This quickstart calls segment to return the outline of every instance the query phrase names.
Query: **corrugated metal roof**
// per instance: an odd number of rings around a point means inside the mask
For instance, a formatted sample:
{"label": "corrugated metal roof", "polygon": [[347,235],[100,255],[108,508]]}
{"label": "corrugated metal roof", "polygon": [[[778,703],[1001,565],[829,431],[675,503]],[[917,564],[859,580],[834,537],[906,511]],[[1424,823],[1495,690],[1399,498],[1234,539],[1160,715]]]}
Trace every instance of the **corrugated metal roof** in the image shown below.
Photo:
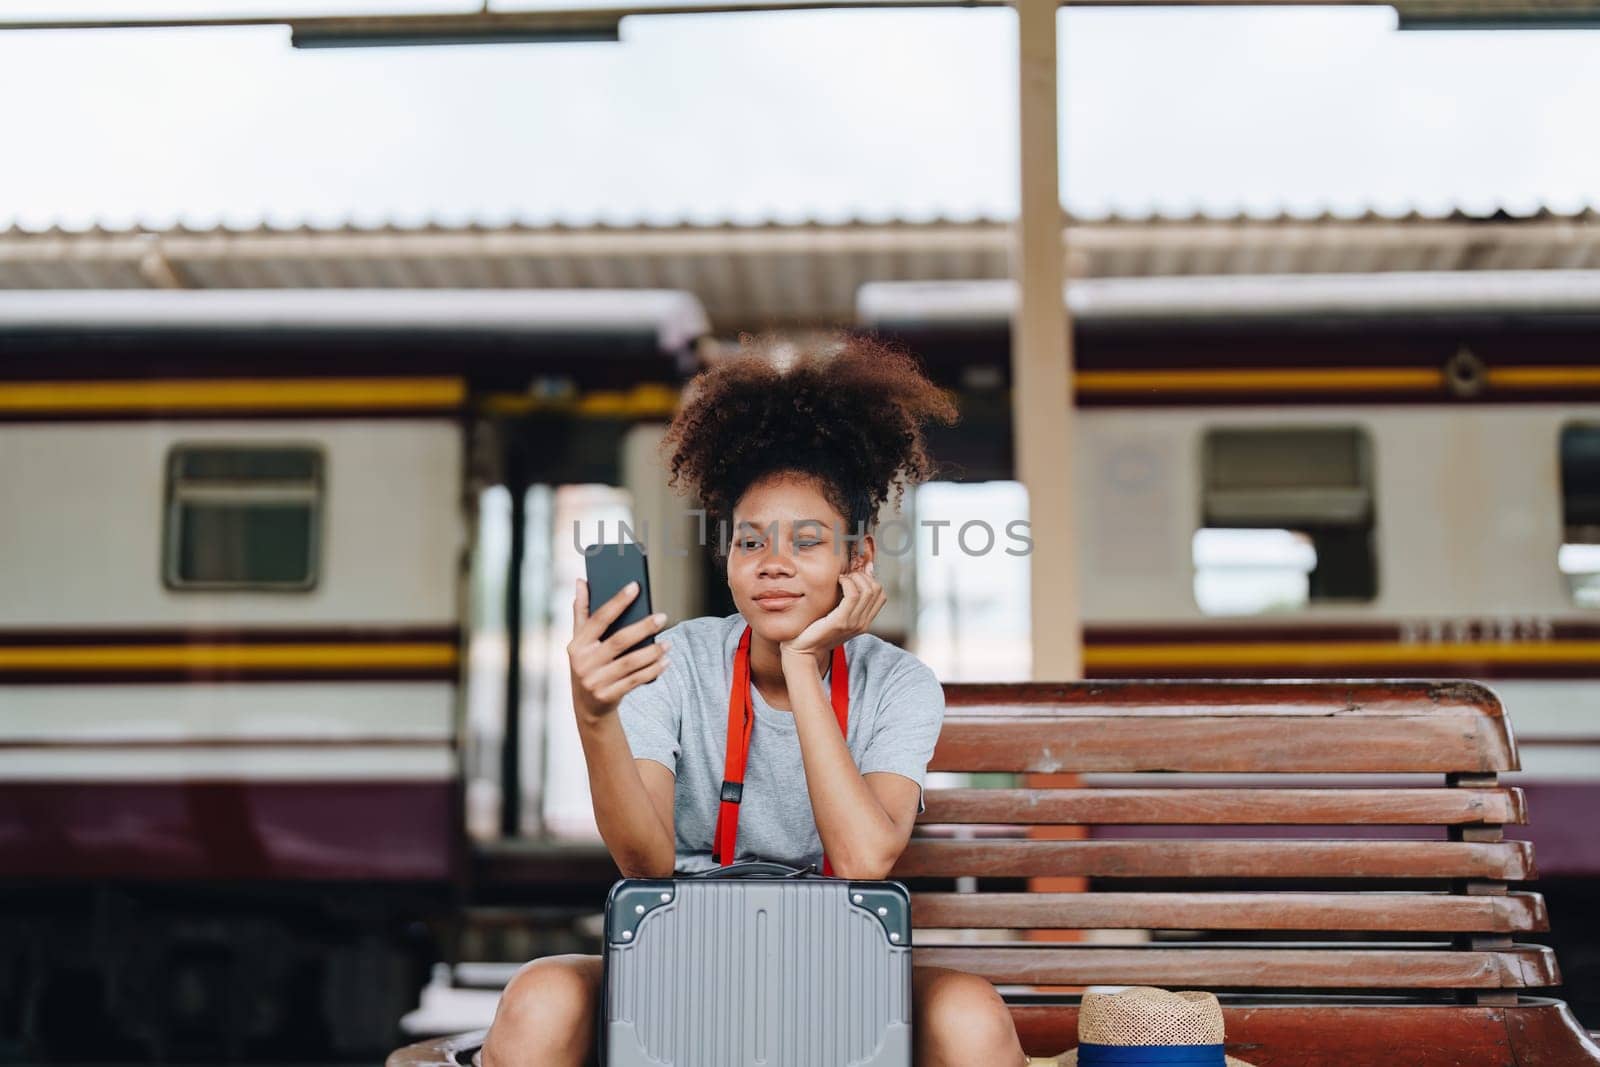
{"label": "corrugated metal roof", "polygon": [[[673,225],[669,226],[465,225],[130,229],[0,231],[0,288],[677,288],[697,294],[720,331],[764,326],[851,322],[858,288],[871,281],[976,280],[1008,276],[1010,224],[1003,219]],[[1078,277],[1600,268],[1600,211],[1575,212],[1321,215],[1066,218],[1064,238],[1070,273]]]}

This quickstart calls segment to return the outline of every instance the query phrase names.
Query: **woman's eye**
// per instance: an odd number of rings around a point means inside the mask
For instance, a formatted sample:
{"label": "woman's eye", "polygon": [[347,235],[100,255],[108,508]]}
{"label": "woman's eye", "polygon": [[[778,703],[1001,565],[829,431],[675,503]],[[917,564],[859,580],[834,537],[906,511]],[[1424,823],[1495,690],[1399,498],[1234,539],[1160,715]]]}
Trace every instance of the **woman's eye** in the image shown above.
{"label": "woman's eye", "polygon": [[751,540],[740,541],[739,547],[743,550],[748,551],[759,550],[760,546],[759,542]]}
{"label": "woman's eye", "polygon": [[801,540],[801,541],[796,542],[798,548],[806,548],[813,547],[821,543],[819,540]]}

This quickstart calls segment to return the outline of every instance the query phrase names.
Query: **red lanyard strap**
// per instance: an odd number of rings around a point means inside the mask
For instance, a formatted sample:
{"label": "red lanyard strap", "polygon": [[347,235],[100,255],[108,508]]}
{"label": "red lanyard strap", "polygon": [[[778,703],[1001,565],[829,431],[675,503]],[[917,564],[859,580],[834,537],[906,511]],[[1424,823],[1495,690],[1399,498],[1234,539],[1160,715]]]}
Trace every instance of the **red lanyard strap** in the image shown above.
{"label": "red lanyard strap", "polygon": [[[720,865],[733,863],[744,779],[754,721],[754,717],[750,688],[750,655],[751,629],[747,624],[740,639],[734,661],[733,679],[730,693],[725,772],[720,793],[720,804],[714,835],[713,859]],[[842,734],[847,737],[848,717],[848,672],[842,643],[834,648],[830,668],[830,693],[832,706]],[[831,865],[824,855],[823,875],[832,875]]]}

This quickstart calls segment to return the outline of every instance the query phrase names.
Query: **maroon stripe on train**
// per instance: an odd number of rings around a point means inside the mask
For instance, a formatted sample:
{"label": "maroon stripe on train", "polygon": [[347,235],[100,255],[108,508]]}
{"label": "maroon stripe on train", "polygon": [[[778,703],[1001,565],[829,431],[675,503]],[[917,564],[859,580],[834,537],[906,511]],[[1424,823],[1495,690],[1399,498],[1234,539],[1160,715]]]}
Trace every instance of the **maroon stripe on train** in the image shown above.
{"label": "maroon stripe on train", "polygon": [[1536,403],[1570,403],[1600,399],[1600,387],[1564,387],[1545,389],[1486,389],[1473,397],[1459,397],[1443,390],[1437,392],[1316,389],[1285,391],[1194,392],[1157,389],[1131,391],[1080,393],[1077,397],[1077,407],[1206,407],[1211,406],[1252,407],[1306,405],[1358,405],[1377,404],[1400,405],[1506,405]]}
{"label": "maroon stripe on train", "polygon": [[1201,665],[1176,665],[1146,664],[1124,669],[1085,667],[1087,679],[1133,679],[1156,678],[1283,679],[1294,678],[1345,679],[1592,679],[1600,677],[1600,664],[1485,663],[1461,660],[1433,661],[1419,659],[1405,664],[1371,663],[1353,660],[1333,664],[1284,662],[1269,665],[1216,663]]}
{"label": "maroon stripe on train", "polygon": [[1540,747],[1554,748],[1577,747],[1593,747],[1600,748],[1600,733],[1589,735],[1548,735],[1518,736],[1516,740],[1519,748]]}
{"label": "maroon stripe on train", "polygon": [[[1082,318],[1075,320],[1075,363],[1079,370],[1203,371],[1253,369],[1337,369],[1410,368],[1443,370],[1464,346],[1489,369],[1535,366],[1593,367],[1596,363],[1594,339],[1600,332],[1600,319],[1590,315],[1577,322],[1572,316],[1444,316],[1382,317],[1344,320],[1314,315],[1290,319],[1271,317],[1253,322],[1221,321],[1098,322]],[[904,342],[934,375],[953,381],[961,368],[986,365],[997,369],[1002,385],[1010,385],[1009,327],[998,322],[926,327],[885,322],[871,331]],[[1571,399],[1591,392],[1484,389],[1476,398],[1453,402],[1523,402],[1538,399]],[[1409,403],[1447,402],[1453,399],[1442,384],[1437,394],[1379,391],[1341,394],[1349,400]],[[1240,394],[1239,403],[1308,403],[1308,392]],[[1169,402],[1160,395],[1146,394],[1145,404],[1160,405]],[[1186,402],[1218,402],[1215,395]],[[1084,405],[1103,402],[1091,397],[1079,398]]]}
{"label": "maroon stripe on train", "polygon": [[[1333,323],[1314,315],[1297,320],[1273,318],[1253,323],[1151,321],[1110,324],[1075,318],[1074,362],[1079,370],[1169,370],[1192,371],[1258,369],[1443,369],[1464,346],[1489,368],[1536,366],[1590,367],[1596,364],[1594,340],[1600,333],[1600,320],[1592,315],[1582,327],[1562,328],[1527,324],[1509,328],[1467,323],[1439,323],[1435,315],[1411,324]],[[903,341],[925,364],[934,368],[980,364],[996,365],[1009,380],[1010,360],[1009,327],[997,323],[994,327],[914,326],[886,324],[871,331]]]}
{"label": "maroon stripe on train", "polygon": [[459,682],[459,668],[452,666],[426,667],[382,666],[370,668],[333,668],[322,670],[307,668],[177,669],[165,668],[146,670],[48,670],[0,671],[0,685],[57,685],[80,686],[111,684],[169,684],[345,682]]}
{"label": "maroon stripe on train", "polygon": [[263,644],[400,643],[459,642],[460,629],[453,626],[352,626],[261,627],[170,627],[156,626],[122,627],[23,628],[0,629],[0,647],[131,645],[258,645]]}
{"label": "maroon stripe on train", "polygon": [[394,736],[313,737],[305,736],[281,737],[187,737],[166,739],[145,737],[120,738],[86,736],[0,739],[0,751],[37,749],[44,750],[130,749],[135,750],[200,749],[214,748],[229,749],[318,748],[328,747],[454,749],[457,744],[453,738],[430,739]]}
{"label": "maroon stripe on train", "polygon": [[0,784],[0,879],[12,881],[92,878],[149,882],[271,880],[441,882],[452,878],[456,821],[454,782],[218,782],[166,783],[29,782]]}
{"label": "maroon stripe on train", "polygon": [[463,420],[458,409],[377,407],[371,408],[337,407],[274,408],[270,410],[250,408],[166,408],[130,405],[125,408],[92,411],[0,410],[0,423],[88,423],[160,421],[212,421],[224,419],[257,421],[285,421],[357,419],[361,420],[426,419],[454,422]]}
{"label": "maroon stripe on train", "polygon": [[663,351],[655,324],[599,333],[582,330],[525,332],[400,327],[391,329],[286,327],[281,329],[211,328],[154,328],[130,330],[99,326],[6,331],[3,340],[6,359],[0,359],[0,381],[228,379],[465,377],[474,391],[525,391],[529,378],[547,373],[572,378],[580,389],[614,387],[616,382],[682,382],[682,353]]}
{"label": "maroon stripe on train", "polygon": [[[1494,616],[1458,619],[1411,619],[1378,623],[1286,622],[1271,624],[1225,621],[1152,625],[1092,624],[1084,628],[1085,644],[1132,644],[1194,642],[1215,643],[1284,643],[1365,640],[1401,642],[1407,630],[1426,633],[1437,623],[1444,638],[1406,641],[1411,648],[1497,640]],[[1543,644],[1563,640],[1587,640],[1600,638],[1600,621],[1550,620],[1541,623],[1528,617],[1512,617],[1504,620],[1513,626],[1512,644]]]}
{"label": "maroon stripe on train", "polygon": [[[239,627],[153,627],[13,629],[0,630],[0,647],[21,648],[35,647],[160,646],[224,646],[366,644],[378,645],[423,644],[459,645],[462,631],[453,626]],[[71,667],[0,670],[0,684],[27,685],[171,684],[231,682],[296,682],[457,681],[460,669],[454,665],[385,664],[372,666],[236,665],[121,667],[100,670]]]}
{"label": "maroon stripe on train", "polygon": [[1075,350],[1075,365],[1082,370],[1161,370],[1190,371],[1290,369],[1444,369],[1465,346],[1489,369],[1534,366],[1591,367],[1596,364],[1594,341],[1600,330],[1595,324],[1579,331],[1519,330],[1498,331],[1452,327],[1435,330],[1376,330],[1369,327],[1354,330],[1296,329],[1281,323],[1254,331],[1199,327],[1187,324],[1133,331],[1089,333]]}
{"label": "maroon stripe on train", "polygon": [[1346,624],[1317,622],[1302,624],[1284,623],[1277,626],[1250,623],[1240,624],[1219,621],[1211,624],[1134,625],[1106,624],[1084,626],[1085,645],[1108,644],[1144,644],[1202,642],[1208,643],[1309,642],[1361,640],[1399,641],[1401,629],[1397,623]]}
{"label": "maroon stripe on train", "polygon": [[[1213,623],[1148,626],[1099,625],[1084,628],[1085,648],[1171,644],[1239,645],[1244,656],[1252,644],[1316,646],[1339,641],[1378,641],[1407,649],[1416,657],[1405,663],[1369,662],[1356,657],[1332,664],[1322,662],[1228,663],[1226,648],[1218,648],[1216,661],[1200,665],[1148,663],[1127,667],[1087,666],[1088,678],[1354,678],[1465,677],[1487,679],[1584,679],[1600,677],[1600,663],[1503,662],[1445,657],[1445,653],[1466,643],[1500,643],[1495,619],[1442,620],[1436,631],[1431,620],[1411,620],[1405,623],[1328,623],[1286,624],[1278,628],[1262,624]],[[1546,649],[1568,641],[1600,639],[1600,622],[1532,620],[1511,618],[1512,635],[1504,645]],[[1423,639],[1407,639],[1407,635],[1426,634]]]}
{"label": "maroon stripe on train", "polygon": [[1524,782],[1518,776],[1517,785],[1524,790],[1529,816],[1528,825],[1506,827],[1506,837],[1533,841],[1538,875],[1543,877],[1600,875],[1600,836],[1594,833],[1595,814],[1600,811],[1600,782]]}
{"label": "maroon stripe on train", "polygon": [[268,411],[253,409],[165,409],[131,407],[123,410],[86,412],[0,412],[0,423],[125,423],[157,420],[183,422],[230,420],[245,419],[252,422],[297,422],[313,419],[320,421],[358,420],[364,421],[429,420],[451,423],[463,422],[460,412],[424,409],[375,408],[371,409],[334,408],[275,409]]}

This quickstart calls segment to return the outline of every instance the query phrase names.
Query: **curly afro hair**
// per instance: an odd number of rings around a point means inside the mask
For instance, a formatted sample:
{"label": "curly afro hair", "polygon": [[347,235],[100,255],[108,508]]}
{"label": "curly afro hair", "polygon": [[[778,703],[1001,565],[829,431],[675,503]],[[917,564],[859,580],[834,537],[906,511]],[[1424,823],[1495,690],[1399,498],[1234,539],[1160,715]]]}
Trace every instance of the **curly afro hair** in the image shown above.
{"label": "curly afro hair", "polygon": [[[959,417],[954,402],[924,375],[916,360],[905,351],[880,341],[840,332],[819,343],[804,344],[789,359],[788,342],[771,336],[740,336],[740,350],[697,375],[685,389],[685,400],[667,433],[661,449],[669,455],[669,486],[685,486],[700,498],[713,524],[731,526],[734,507],[750,486],[772,474],[809,476],[856,534],[871,530],[880,507],[892,497],[898,505],[906,487],[929,480],[937,471],[924,446],[923,424],[931,420],[950,425]],[[723,561],[725,544],[721,536],[713,539],[715,557]]]}

